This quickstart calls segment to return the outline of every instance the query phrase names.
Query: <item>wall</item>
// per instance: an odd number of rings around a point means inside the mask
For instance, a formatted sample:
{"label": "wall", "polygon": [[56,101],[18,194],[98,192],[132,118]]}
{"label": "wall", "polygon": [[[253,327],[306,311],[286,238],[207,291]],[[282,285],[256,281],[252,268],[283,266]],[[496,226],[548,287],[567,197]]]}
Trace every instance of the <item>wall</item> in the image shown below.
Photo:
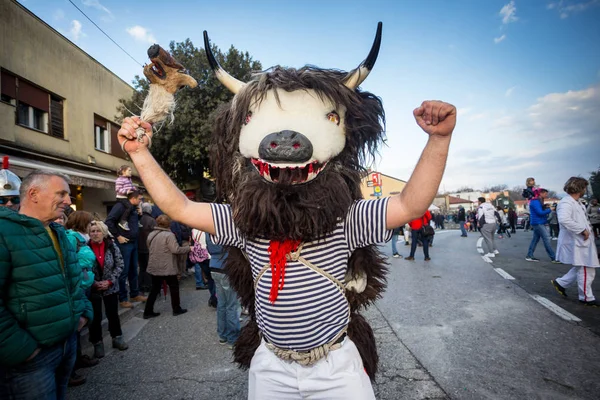
{"label": "wall", "polygon": [[[399,193],[403,190],[406,185],[406,182],[402,180],[383,174],[381,174],[382,183],[381,187],[382,191],[382,197],[389,197]],[[374,188],[368,186],[368,182],[372,182],[372,172],[362,179],[361,184],[361,191],[364,199],[375,199],[374,192]]]}
{"label": "wall", "polygon": [[21,6],[12,0],[2,0],[0,4],[0,67],[9,71],[65,99],[63,116],[65,132],[64,139],[56,138],[15,124],[14,107],[0,102],[0,137],[17,145],[45,153],[88,164],[88,155],[95,157],[97,166],[114,170],[123,164],[131,164],[120,158],[95,150],[94,145],[94,113],[114,122],[119,98],[131,97],[134,89],[72,43]]}

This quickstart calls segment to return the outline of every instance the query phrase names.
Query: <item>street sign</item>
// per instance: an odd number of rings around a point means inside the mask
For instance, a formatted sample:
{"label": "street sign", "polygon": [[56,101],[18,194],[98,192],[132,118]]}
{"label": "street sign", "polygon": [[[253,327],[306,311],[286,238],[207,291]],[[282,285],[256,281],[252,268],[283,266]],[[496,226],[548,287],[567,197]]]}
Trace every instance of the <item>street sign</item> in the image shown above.
{"label": "street sign", "polygon": [[381,197],[382,195],[382,191],[381,186],[374,186],[374,193],[376,197]]}
{"label": "street sign", "polygon": [[372,174],[372,181],[374,186],[381,186],[382,184],[381,178],[381,174],[377,172],[376,172]]}

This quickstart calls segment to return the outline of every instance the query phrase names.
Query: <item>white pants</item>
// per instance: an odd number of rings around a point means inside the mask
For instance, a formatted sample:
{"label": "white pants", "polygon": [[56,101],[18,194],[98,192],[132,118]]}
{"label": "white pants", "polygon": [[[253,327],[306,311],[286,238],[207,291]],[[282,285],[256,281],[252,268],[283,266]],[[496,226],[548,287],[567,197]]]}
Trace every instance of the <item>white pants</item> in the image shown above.
{"label": "white pants", "polygon": [[369,377],[365,371],[360,355],[354,343],[346,337],[341,348],[330,352],[327,357],[320,360],[312,366],[303,366],[295,362],[283,361],[267,348],[263,340],[253,356],[249,372],[249,400],[286,400],[290,399],[333,400],[376,400]]}
{"label": "white pants", "polygon": [[592,283],[595,277],[595,268],[579,266],[574,266],[562,277],[555,280],[564,288],[572,286],[577,280],[579,296],[579,300],[586,301],[593,301],[595,298],[592,292]]}

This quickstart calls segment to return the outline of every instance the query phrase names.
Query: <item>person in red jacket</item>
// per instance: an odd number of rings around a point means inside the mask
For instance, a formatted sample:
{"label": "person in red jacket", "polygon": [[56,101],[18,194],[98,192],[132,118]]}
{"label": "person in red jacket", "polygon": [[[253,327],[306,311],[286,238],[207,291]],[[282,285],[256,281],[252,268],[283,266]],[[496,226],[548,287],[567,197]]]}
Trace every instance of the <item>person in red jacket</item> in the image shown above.
{"label": "person in red jacket", "polygon": [[411,230],[411,249],[409,257],[406,258],[406,260],[414,260],[414,257],[418,241],[421,240],[423,244],[423,249],[425,258],[425,262],[430,260],[429,254],[430,240],[433,238],[430,236],[424,235],[421,228],[429,224],[432,218],[430,211],[426,211],[426,213],[420,218],[410,221],[409,223]]}

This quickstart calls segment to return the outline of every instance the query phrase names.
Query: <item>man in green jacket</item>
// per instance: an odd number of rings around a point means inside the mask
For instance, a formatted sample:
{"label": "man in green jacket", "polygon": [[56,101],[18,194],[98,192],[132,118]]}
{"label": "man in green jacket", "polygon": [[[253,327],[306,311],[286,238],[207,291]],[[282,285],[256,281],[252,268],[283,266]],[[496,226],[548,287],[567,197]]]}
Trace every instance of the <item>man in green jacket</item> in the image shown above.
{"label": "man in green jacket", "polygon": [[69,244],[63,227],[53,221],[59,217],[70,204],[69,177],[58,173],[38,170],[28,175],[21,184],[20,191],[21,206],[18,213],[5,207],[0,208],[0,399],[65,399],[68,380],[76,357],[76,332],[93,319],[92,307],[80,286],[81,270],[77,261],[76,250]]}

